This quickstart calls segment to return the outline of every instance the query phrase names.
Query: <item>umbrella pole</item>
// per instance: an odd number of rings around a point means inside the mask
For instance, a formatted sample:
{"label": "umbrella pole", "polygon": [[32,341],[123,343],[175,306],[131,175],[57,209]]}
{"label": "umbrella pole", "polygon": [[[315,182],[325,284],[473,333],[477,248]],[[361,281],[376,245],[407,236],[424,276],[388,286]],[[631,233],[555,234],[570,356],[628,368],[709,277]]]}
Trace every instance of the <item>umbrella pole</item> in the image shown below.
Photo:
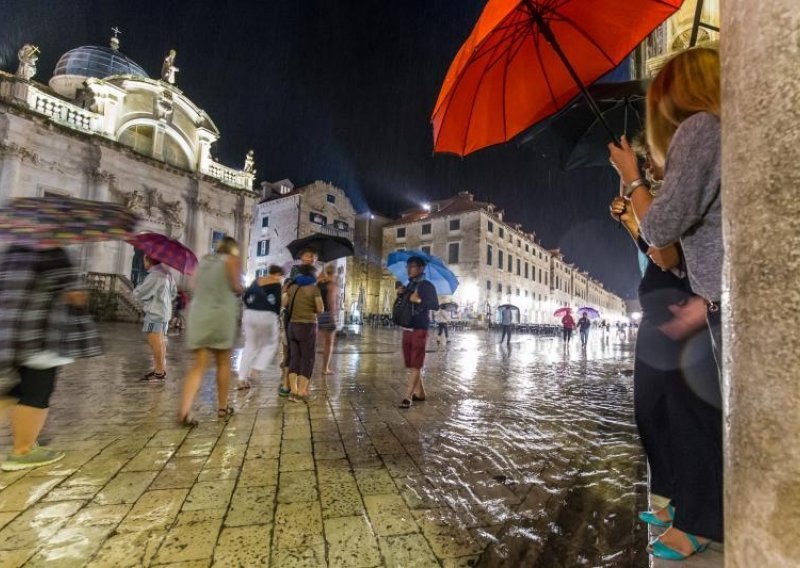
{"label": "umbrella pole", "polygon": [[524,0],[525,4],[528,8],[531,16],[534,22],[539,28],[542,34],[546,40],[551,46],[562,62],[590,108],[604,128],[609,136],[611,141],[618,146],[620,145],[619,140],[609,126],[596,102],[589,92],[579,77],[561,48],[551,29],[534,6],[532,5],[530,0]]}

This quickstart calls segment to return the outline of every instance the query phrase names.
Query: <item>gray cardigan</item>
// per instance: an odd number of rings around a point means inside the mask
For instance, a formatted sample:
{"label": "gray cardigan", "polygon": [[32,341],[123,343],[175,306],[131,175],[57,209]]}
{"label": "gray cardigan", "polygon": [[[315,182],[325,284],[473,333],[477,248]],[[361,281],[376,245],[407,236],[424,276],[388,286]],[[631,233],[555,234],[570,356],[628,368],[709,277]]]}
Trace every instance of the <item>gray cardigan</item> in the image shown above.
{"label": "gray cardigan", "polygon": [[692,291],[708,300],[718,302],[721,296],[723,252],[720,191],[721,185],[721,135],[719,118],[712,114],[701,112],[691,116],[679,126],[669,146],[666,163],[664,183],[641,223],[640,231],[644,239],[652,246],[660,248],[680,240],[685,258]]}

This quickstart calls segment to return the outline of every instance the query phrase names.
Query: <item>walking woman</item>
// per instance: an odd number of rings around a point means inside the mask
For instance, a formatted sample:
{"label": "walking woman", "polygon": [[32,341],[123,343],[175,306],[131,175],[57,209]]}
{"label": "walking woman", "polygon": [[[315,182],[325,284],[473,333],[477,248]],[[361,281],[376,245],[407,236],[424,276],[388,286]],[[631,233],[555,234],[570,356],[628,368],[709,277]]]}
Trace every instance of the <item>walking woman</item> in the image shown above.
{"label": "walking woman", "polygon": [[576,327],[576,323],[570,312],[567,312],[561,321],[562,325],[563,339],[568,345],[571,340],[573,332]]}
{"label": "walking woman", "polygon": [[323,275],[317,282],[323,302],[324,310],[318,317],[319,334],[322,339],[323,349],[323,374],[328,375],[333,374],[330,365],[333,353],[337,327],[339,292],[336,275],[336,265],[328,264],[325,268]]}
{"label": "walking woman", "polygon": [[145,255],[143,264],[148,271],[148,275],[140,285],[133,292],[135,298],[142,304],[145,314],[143,327],[142,331],[147,334],[147,341],[152,352],[154,364],[154,369],[144,375],[140,380],[164,380],[166,376],[166,334],[172,317],[173,301],[177,295],[177,288],[171,273],[162,263]]}
{"label": "walking woman", "polygon": [[[650,85],[647,97],[647,133],[649,146],[656,165],[664,166],[664,184],[655,198],[651,196],[630,146],[623,140],[620,148],[610,144],[611,160],[619,172],[625,188],[624,193],[640,223],[641,236],[650,246],[647,253],[653,261],[664,269],[668,265],[662,248],[680,240],[692,291],[698,296],[670,310],[676,315],[659,329],[672,338],[686,340],[694,335],[707,333],[704,320],[708,320],[716,349],[721,351],[718,323],[723,257],[720,190],[721,186],[720,71],[718,52],[712,49],[694,48],[677,55],[665,65]],[[719,405],[719,379],[713,351],[709,349],[692,374],[669,392],[668,406],[674,487],[674,515],[670,528],[652,543],[651,554],[660,558],[680,560],[705,549],[710,540],[723,541],[722,417]]]}
{"label": "walking woman", "polygon": [[317,325],[317,315],[325,311],[320,289],[316,286],[315,269],[310,265],[300,265],[294,281],[286,290],[283,296],[283,305],[287,308],[289,356],[289,371],[290,401],[306,401],[308,397],[308,389],[315,361]]}
{"label": "walking woman", "polygon": [[233,410],[228,404],[231,368],[231,352],[235,342],[239,304],[237,296],[242,295],[240,251],[237,243],[232,237],[224,237],[217,245],[215,254],[207,255],[201,259],[196,274],[194,294],[187,320],[186,347],[194,353],[194,363],[184,378],[182,401],[178,413],[178,421],[186,426],[194,426],[198,422],[191,417],[192,406],[211,356],[215,359],[218,405],[218,416],[223,419],[233,414]]}
{"label": "walking woman", "polygon": [[100,355],[101,351],[97,333],[90,317],[84,310],[88,299],[87,293],[79,289],[79,275],[63,248],[55,248],[43,250],[14,245],[0,257],[0,368],[13,372],[18,375],[19,381],[8,394],[19,401],[12,410],[11,422],[13,441],[12,449],[2,467],[5,472],[44,466],[59,461],[66,454],[37,445],[37,439],[47,419],[50,398],[54,390],[58,368],[72,362],[77,358]]}
{"label": "walking woman", "polygon": [[269,363],[273,361],[279,343],[279,316],[281,305],[283,268],[276,265],[271,265],[266,276],[257,277],[244,294],[243,299],[245,307],[242,326],[244,331],[245,343],[240,364],[240,389],[251,388],[255,374],[264,372]]}

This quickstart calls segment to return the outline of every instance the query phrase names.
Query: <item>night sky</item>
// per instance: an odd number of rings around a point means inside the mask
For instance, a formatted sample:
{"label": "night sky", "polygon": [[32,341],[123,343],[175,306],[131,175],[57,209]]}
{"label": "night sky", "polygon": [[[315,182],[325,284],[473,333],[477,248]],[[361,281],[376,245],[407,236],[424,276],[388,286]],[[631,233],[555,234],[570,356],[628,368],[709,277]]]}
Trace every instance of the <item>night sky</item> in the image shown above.
{"label": "night sky", "polygon": [[17,64],[16,50],[25,42],[41,47],[37,80],[47,82],[61,53],[81,45],[107,45],[113,25],[121,28],[121,51],[158,78],[163,58],[171,47],[177,49],[177,86],[209,114],[223,134],[215,152],[223,163],[241,168],[246,150],[254,148],[259,180],[291,179],[298,186],[321,178],[346,189],[358,211],[373,210],[389,214],[465,190],[506,210],[506,218],[536,232],[548,248],[560,247],[569,259],[625,298],[634,298],[638,275],[634,245],[608,216],[608,204],[619,186],[612,170],[597,168],[563,174],[556,165],[513,143],[480,151],[465,158],[433,154],[430,115],[448,66],[478,17],[486,0],[306,0],[222,1],[0,0],[0,69],[13,72]]}

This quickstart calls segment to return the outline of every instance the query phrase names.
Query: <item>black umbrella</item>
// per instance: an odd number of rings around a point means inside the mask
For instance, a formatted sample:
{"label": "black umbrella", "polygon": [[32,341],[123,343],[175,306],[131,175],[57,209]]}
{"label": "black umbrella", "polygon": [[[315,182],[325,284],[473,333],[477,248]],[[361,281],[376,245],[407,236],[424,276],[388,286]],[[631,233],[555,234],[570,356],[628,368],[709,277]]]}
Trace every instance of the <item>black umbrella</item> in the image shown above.
{"label": "black umbrella", "polygon": [[[521,136],[520,144],[531,149],[543,157],[556,160],[561,170],[570,170],[585,167],[608,166],[608,134],[592,108],[580,98],[550,119],[535,126]],[[603,117],[617,136],[624,134],[629,139],[644,128],[646,81],[629,81],[625,82],[596,84],[588,89],[596,101]]]}
{"label": "black umbrella", "polygon": [[518,307],[511,304],[505,304],[498,306],[497,310],[502,310],[509,309],[519,311]]}
{"label": "black umbrella", "polygon": [[320,261],[327,262],[354,255],[354,245],[349,239],[342,237],[316,233],[306,237],[298,239],[288,244],[287,247],[294,259],[298,257],[299,252],[305,249],[311,249],[317,254]]}

